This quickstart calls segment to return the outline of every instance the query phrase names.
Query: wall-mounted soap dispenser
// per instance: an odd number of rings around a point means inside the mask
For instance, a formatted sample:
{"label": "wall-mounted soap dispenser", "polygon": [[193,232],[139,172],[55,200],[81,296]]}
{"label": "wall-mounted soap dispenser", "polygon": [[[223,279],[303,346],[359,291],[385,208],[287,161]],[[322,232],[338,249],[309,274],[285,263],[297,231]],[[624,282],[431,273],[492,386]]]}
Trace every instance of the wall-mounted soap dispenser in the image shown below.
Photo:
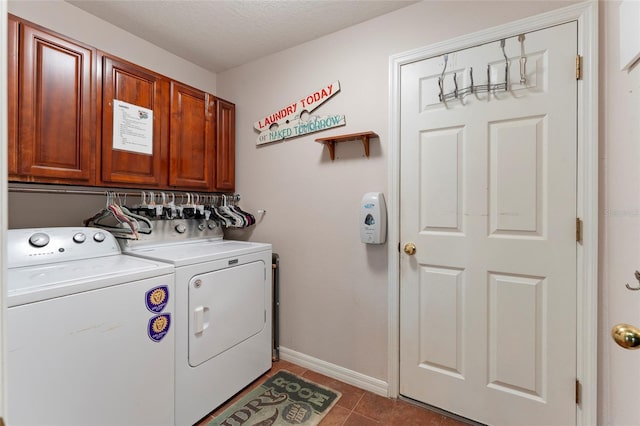
{"label": "wall-mounted soap dispenser", "polygon": [[386,230],[387,224],[385,199],[381,192],[371,192],[363,195],[360,208],[360,238],[363,243],[374,244],[383,244],[386,240]]}

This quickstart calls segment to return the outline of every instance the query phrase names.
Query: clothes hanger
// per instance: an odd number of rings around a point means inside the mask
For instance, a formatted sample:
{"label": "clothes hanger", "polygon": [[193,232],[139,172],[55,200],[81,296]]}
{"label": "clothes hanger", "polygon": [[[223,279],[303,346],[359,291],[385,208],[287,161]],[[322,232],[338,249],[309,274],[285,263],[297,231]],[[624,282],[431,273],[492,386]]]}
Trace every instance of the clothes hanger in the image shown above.
{"label": "clothes hanger", "polygon": [[105,208],[103,209],[92,217],[84,221],[85,226],[92,226],[105,229],[117,236],[121,238],[138,239],[137,226],[135,222],[121,211],[120,207],[115,204],[114,193],[110,192],[106,192],[107,199]]}

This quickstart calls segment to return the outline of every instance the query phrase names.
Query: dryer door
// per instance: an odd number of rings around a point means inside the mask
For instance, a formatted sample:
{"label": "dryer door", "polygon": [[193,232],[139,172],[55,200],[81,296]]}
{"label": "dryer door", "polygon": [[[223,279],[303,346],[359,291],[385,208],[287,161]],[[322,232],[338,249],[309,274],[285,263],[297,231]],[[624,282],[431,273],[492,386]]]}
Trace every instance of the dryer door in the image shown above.
{"label": "dryer door", "polygon": [[229,268],[194,276],[189,283],[189,365],[195,367],[260,332],[266,325],[266,308],[267,294],[265,271],[266,266],[262,260]]}

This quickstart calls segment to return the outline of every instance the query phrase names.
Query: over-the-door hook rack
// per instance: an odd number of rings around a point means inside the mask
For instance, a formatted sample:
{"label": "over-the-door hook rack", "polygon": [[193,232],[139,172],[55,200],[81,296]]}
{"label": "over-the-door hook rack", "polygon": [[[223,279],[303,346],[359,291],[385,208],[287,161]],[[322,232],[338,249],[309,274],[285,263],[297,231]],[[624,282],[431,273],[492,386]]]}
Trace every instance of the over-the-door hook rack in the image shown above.
{"label": "over-the-door hook rack", "polygon": [[487,65],[487,83],[482,85],[474,85],[473,72],[473,68],[469,67],[469,73],[470,85],[463,88],[458,88],[457,73],[454,72],[453,76],[454,90],[448,93],[444,93],[444,84],[445,72],[447,67],[448,57],[447,53],[443,56],[444,62],[442,73],[438,79],[439,93],[439,102],[445,102],[451,99],[461,99],[468,94],[488,92],[500,92],[510,90],[509,75],[509,61],[505,49],[506,39],[501,39],[500,45],[505,62],[505,70],[504,81],[499,83],[491,83],[491,74],[490,65]]}

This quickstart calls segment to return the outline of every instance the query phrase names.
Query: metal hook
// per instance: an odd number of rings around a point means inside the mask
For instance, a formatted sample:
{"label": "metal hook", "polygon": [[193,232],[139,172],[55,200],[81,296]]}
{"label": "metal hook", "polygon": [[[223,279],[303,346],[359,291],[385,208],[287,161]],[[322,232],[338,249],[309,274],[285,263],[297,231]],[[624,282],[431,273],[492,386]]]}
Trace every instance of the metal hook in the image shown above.
{"label": "metal hook", "polygon": [[[636,291],[640,290],[640,284],[639,285],[635,287],[630,286],[627,282],[626,286],[628,290]],[[634,274],[635,277],[638,282],[640,283],[640,277],[640,273],[637,269]]]}
{"label": "metal hook", "polygon": [[520,84],[526,84],[527,80],[526,73],[526,65],[527,59],[525,55],[525,53],[524,44],[525,36],[526,35],[522,34],[518,36],[518,41],[520,42],[521,46],[520,69]]}
{"label": "metal hook", "polygon": [[505,61],[505,90],[509,90],[509,63],[508,58],[505,51],[505,46],[506,42],[503,38],[500,43],[500,44]]}
{"label": "metal hook", "polygon": [[454,71],[453,79],[454,83],[454,97],[457,98],[458,98],[458,86],[456,74],[457,75]]}
{"label": "metal hook", "polygon": [[447,66],[448,59],[448,55],[446,53],[444,56],[443,54],[444,64],[443,69],[440,76],[438,80],[439,90],[440,88],[439,98],[440,102],[444,101],[444,76]]}
{"label": "metal hook", "polygon": [[[486,85],[487,90],[485,91],[490,94],[492,88],[491,83],[491,72],[490,65],[487,65],[487,87]],[[489,100],[491,96],[487,96],[487,100]]]}

